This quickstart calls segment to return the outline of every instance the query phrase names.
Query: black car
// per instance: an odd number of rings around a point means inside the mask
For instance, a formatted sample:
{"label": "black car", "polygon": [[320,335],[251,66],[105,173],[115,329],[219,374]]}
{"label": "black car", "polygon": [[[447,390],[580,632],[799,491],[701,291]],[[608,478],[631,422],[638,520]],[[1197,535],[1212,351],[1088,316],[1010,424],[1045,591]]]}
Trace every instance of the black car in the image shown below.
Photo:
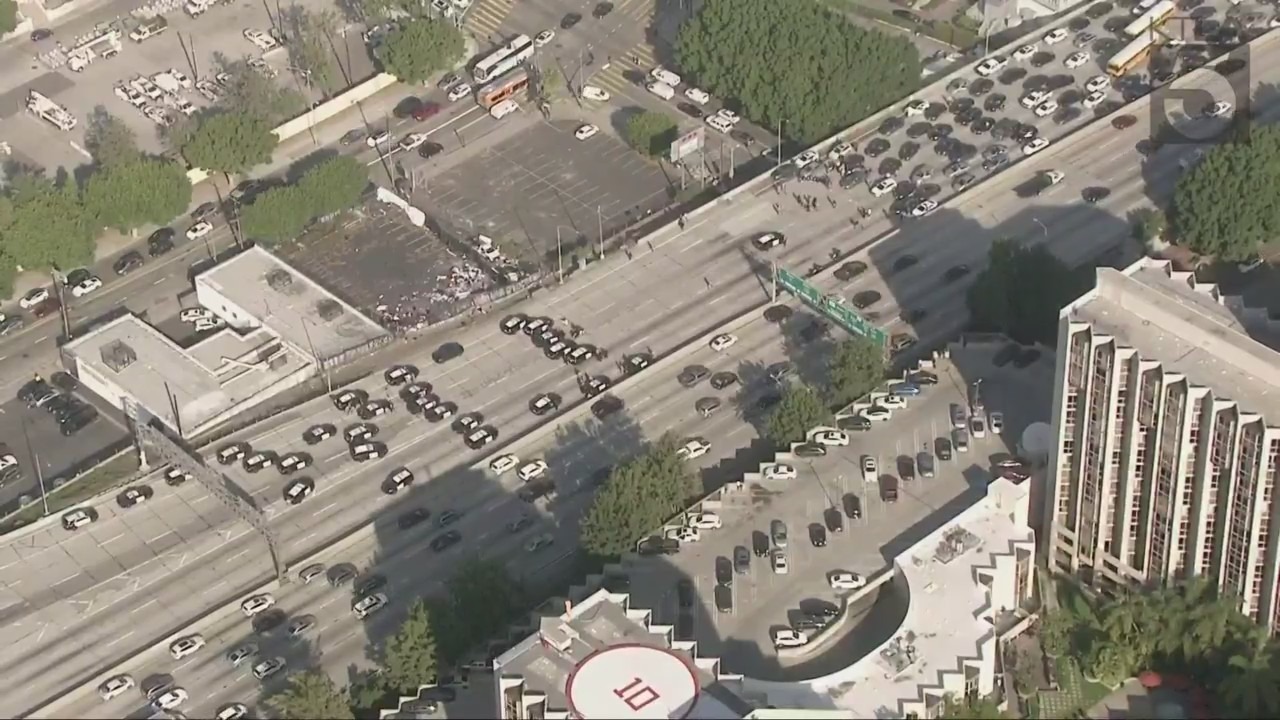
{"label": "black car", "polygon": [[815,523],[809,526],[809,536],[811,544],[816,548],[826,547],[827,542],[827,535],[826,528],[822,525]]}
{"label": "black car", "polygon": [[730,558],[721,556],[715,559],[715,576],[718,585],[732,585],[734,575],[733,562]]}
{"label": "black car", "polygon": [[440,143],[432,142],[424,142],[418,149],[418,156],[424,159],[428,159],[443,152],[444,148]]}
{"label": "black car", "polygon": [[174,249],[174,238],[176,233],[172,228],[164,227],[153,232],[148,238],[147,242],[149,255],[154,258],[165,254]]}
{"label": "black car", "polygon": [[429,422],[439,422],[455,415],[458,409],[456,403],[447,401],[441,402],[423,410],[423,415]]}
{"label": "black car", "polygon": [[59,429],[61,434],[68,437],[76,433],[94,422],[97,418],[99,414],[96,408],[88,404],[80,406],[82,407],[76,412],[59,419]]}
{"label": "black car", "polygon": [[430,541],[430,546],[433,551],[439,553],[448,549],[461,542],[462,536],[460,532],[456,530],[450,530],[439,535]]}
{"label": "black car", "polygon": [[825,510],[823,514],[826,528],[829,532],[836,533],[842,533],[844,529],[843,520],[843,516],[838,509],[832,507]]}
{"label": "black car", "polygon": [[582,20],[582,16],[577,13],[568,13],[561,19],[560,27],[565,30],[571,29],[575,26]]}
{"label": "black car", "polygon": [[258,634],[263,635],[269,635],[275,630],[285,623],[287,619],[286,613],[281,608],[273,608],[254,615],[251,624],[253,631]]}
{"label": "black car", "polygon": [[841,281],[846,282],[850,281],[865,272],[868,268],[866,262],[856,261],[850,261],[842,264],[833,273],[836,278]]}
{"label": "black car", "polygon": [[555,412],[560,407],[560,400],[558,396],[551,394],[541,393],[530,400],[529,405],[530,411],[537,416],[541,416],[551,412]]}
{"label": "black car", "polygon": [[452,429],[459,434],[467,434],[478,429],[483,425],[484,419],[483,414],[477,411],[473,411],[464,414],[457,418],[452,425]]}
{"label": "black car", "polygon": [[605,395],[591,405],[591,413],[599,420],[603,420],[609,416],[621,410],[625,407],[625,403],[620,399],[611,395]]}
{"label": "black car", "polygon": [[471,449],[476,450],[482,448],[494,440],[498,437],[498,432],[496,428],[492,426],[484,426],[467,435],[464,439],[465,444]]}
{"label": "black car", "polygon": [[725,371],[715,373],[711,378],[710,383],[713,389],[720,390],[726,388],[738,383],[739,379],[736,373]]}
{"label": "black car", "polygon": [[377,592],[385,588],[388,584],[388,579],[385,575],[377,574],[372,574],[356,580],[353,585],[353,593],[359,597],[364,597]]}
{"label": "black car", "polygon": [[628,376],[639,372],[650,366],[653,361],[653,357],[646,353],[634,353],[624,357],[623,362],[623,367],[624,371]]}
{"label": "black car", "polygon": [[840,178],[839,185],[842,189],[850,189],[862,185],[866,180],[866,170],[860,167],[851,168]]}
{"label": "black car", "polygon": [[1087,203],[1092,204],[1096,204],[1110,195],[1110,189],[1103,187],[1087,187],[1082,192],[1082,199]]}
{"label": "black car", "polygon": [[118,275],[123,276],[139,268],[144,264],[144,260],[141,254],[135,251],[130,251],[119,257],[113,264],[113,271]]}
{"label": "black car", "polygon": [[676,108],[688,116],[695,119],[701,119],[704,115],[703,111],[697,106],[688,102],[679,102]]}
{"label": "black car", "polygon": [[870,420],[860,415],[842,417],[837,419],[836,424],[839,430],[863,432],[871,430],[872,425]]}
{"label": "black car", "polygon": [[950,461],[952,458],[952,442],[947,438],[938,438],[935,442],[935,456],[941,461]]}
{"label": "black car", "polygon": [[454,342],[450,342],[440,345],[432,354],[432,358],[435,363],[442,364],[460,357],[464,354],[464,348],[460,343]]}
{"label": "black car", "polygon": [[387,369],[384,373],[384,380],[387,385],[396,386],[415,381],[420,371],[415,366],[407,364],[397,364]]}
{"label": "black car", "polygon": [[605,392],[611,387],[612,382],[606,375],[597,375],[595,376],[583,376],[580,382],[580,388],[586,398],[593,398]]}
{"label": "black car", "polygon": [[394,404],[388,399],[376,399],[368,402],[358,408],[357,415],[363,420],[369,420],[393,412],[394,408]]}
{"label": "black car", "polygon": [[638,545],[638,550],[639,554],[648,556],[659,555],[673,555],[679,552],[679,543],[677,540],[655,536],[651,536],[640,541]]}
{"label": "black car", "polygon": [[528,317],[522,314],[514,314],[506,317],[501,321],[499,326],[501,331],[507,335],[513,335],[519,333],[529,320]]}
{"label": "black car", "polygon": [[154,494],[154,490],[148,486],[144,485],[128,487],[117,496],[117,504],[123,509],[127,509],[143,503],[152,498]]}
{"label": "black car", "polygon": [[607,2],[600,2],[593,8],[592,15],[594,19],[602,19],[611,13],[614,9],[613,3]]}
{"label": "black car", "polygon": [[800,602],[800,610],[808,617],[822,622],[826,622],[839,616],[840,612],[839,606],[832,602],[818,599],[807,599]]}
{"label": "black car", "polygon": [[970,269],[967,265],[961,264],[952,267],[945,271],[943,278],[945,282],[950,283],[957,281],[968,275],[970,273]]}
{"label": "black car", "polygon": [[347,389],[335,394],[330,397],[336,409],[345,412],[349,412],[365,405],[368,401],[369,397],[366,391],[358,389]]}
{"label": "black car", "polygon": [[425,508],[416,508],[400,515],[397,520],[398,529],[407,530],[429,519],[431,515],[430,511]]}
{"label": "black car", "polygon": [[861,501],[859,497],[851,493],[846,493],[842,499],[843,510],[846,517],[852,520],[861,519]]}
{"label": "black car", "polygon": [[700,365],[690,365],[683,370],[677,378],[678,382],[684,387],[691,388],[697,385],[710,376],[710,370],[704,366]]}
{"label": "black car", "polygon": [[729,613],[733,612],[733,595],[732,586],[722,584],[716,586],[713,592],[715,605],[718,612],[725,613]]}
{"label": "black car", "polygon": [[792,452],[798,457],[822,457],[827,454],[827,450],[825,446],[814,443],[805,443],[795,446]]}

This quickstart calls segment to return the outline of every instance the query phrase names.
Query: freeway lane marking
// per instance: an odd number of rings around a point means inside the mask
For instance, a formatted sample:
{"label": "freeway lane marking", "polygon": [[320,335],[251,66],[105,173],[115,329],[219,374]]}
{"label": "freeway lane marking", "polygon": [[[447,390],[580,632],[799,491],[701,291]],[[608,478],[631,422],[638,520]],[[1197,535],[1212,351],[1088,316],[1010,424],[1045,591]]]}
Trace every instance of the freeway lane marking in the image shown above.
{"label": "freeway lane marking", "polygon": [[82,573],[76,572],[56,582],[52,583],[53,586],[59,585],[66,582],[75,579]]}
{"label": "freeway lane marking", "polygon": [[143,611],[148,607],[152,605],[157,603],[157,600],[153,598],[145,603],[131,610],[131,614],[135,614],[141,611]]}

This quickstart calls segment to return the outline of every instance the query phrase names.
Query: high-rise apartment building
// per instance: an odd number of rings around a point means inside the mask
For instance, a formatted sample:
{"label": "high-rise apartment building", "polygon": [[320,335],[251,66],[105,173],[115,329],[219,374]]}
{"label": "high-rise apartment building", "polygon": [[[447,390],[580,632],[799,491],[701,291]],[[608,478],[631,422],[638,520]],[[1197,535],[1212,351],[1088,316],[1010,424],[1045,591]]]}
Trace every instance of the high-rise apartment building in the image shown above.
{"label": "high-rise apartment building", "polygon": [[1168,262],[1144,259],[1124,270],[1098,269],[1096,288],[1061,311],[1054,404],[1056,440],[1047,475],[1048,557],[1051,567],[1103,590],[1202,575],[1241,600],[1241,610],[1275,632],[1280,628],[1280,592],[1277,587],[1280,534],[1271,524],[1276,502],[1275,485],[1280,452],[1280,352],[1280,336],[1263,315],[1245,309],[1239,299],[1223,297],[1216,286],[1197,282],[1191,274],[1174,271]]}

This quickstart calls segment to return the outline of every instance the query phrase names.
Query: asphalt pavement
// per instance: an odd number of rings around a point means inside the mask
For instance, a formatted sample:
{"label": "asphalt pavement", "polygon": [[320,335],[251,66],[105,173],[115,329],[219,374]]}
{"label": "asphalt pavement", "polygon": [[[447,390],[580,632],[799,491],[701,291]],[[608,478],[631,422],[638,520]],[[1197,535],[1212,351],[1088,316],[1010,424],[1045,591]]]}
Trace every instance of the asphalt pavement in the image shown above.
{"label": "asphalt pavement", "polygon": [[[726,316],[762,301],[765,285],[754,271],[760,264],[742,243],[746,235],[784,223],[791,241],[780,257],[797,268],[826,257],[831,246],[850,248],[887,230],[887,221],[859,232],[831,212],[791,213],[774,219],[767,194],[763,201],[748,197],[694,218],[684,231],[668,231],[653,238],[654,250],[639,244],[630,263],[614,257],[606,271],[570,279],[564,289],[533,298],[528,311],[566,317],[588,329],[586,339],[609,347],[612,357],[648,345],[660,354],[687,337],[718,323],[715,315],[724,309]],[[1069,261],[1090,258],[1128,234],[1122,213],[1146,200],[1143,173],[1176,167],[1175,147],[1157,154],[1148,167],[1139,169],[1130,149],[1146,136],[1145,113],[1139,112],[1136,126],[1120,132],[1105,125],[1052,147],[1024,165],[969,193],[955,211],[944,209],[919,222],[906,225],[900,235],[870,252],[872,269],[891,267],[881,262],[914,250],[923,260],[912,270],[894,274],[887,284],[870,271],[846,290],[885,286],[902,307],[926,300],[938,308],[955,308],[964,281],[943,288],[934,275],[960,262],[978,270],[991,237],[1014,233],[1036,243],[1036,228]],[[517,433],[521,422],[532,424],[523,395],[554,388],[569,398],[575,392],[569,370],[545,360],[527,361],[532,351],[524,339],[507,339],[492,329],[496,316],[455,336],[470,348],[468,364],[447,372],[426,375],[465,409],[481,408],[494,418],[505,439]],[[26,608],[14,611],[31,635],[7,638],[18,653],[11,654],[5,670],[27,684],[31,697],[42,697],[41,686],[53,690],[85,668],[102,666],[82,645],[86,641],[104,657],[111,654],[102,643],[82,634],[95,624],[107,630],[102,637],[117,637],[99,617],[97,624],[77,617],[70,628],[41,628],[32,608],[51,605],[38,598]],[[1096,179],[1110,178],[1111,195],[1098,205],[1080,205],[1077,195],[1063,195],[1051,206],[1047,196],[1031,203],[1017,199],[1010,189],[1022,181],[1017,171],[1052,167],[1070,157],[1074,168],[1091,168]],[[323,501],[325,490],[356,474],[349,467],[325,477],[320,466],[321,494],[277,523],[283,534],[298,533],[304,545],[362,521],[368,509],[345,501],[335,513],[308,510]],[[167,576],[163,602],[153,589],[136,599],[120,592],[124,603],[173,602],[177,619],[195,615],[190,588]],[[11,589],[25,577],[33,584],[46,583],[68,567],[45,560],[5,564],[4,579]],[[274,449],[286,448],[269,437],[296,438],[311,409],[304,407],[253,433]],[[248,577],[265,574],[265,563],[255,569],[240,561],[231,572],[206,558],[194,563],[207,574],[192,583],[207,590],[209,575],[217,574],[234,590],[237,571]],[[57,534],[24,536],[26,547],[45,547],[68,558],[74,543]],[[198,530],[198,522],[217,526],[216,513],[184,523],[209,545],[217,545],[216,532]],[[114,522],[108,511],[92,531],[109,537],[136,524]],[[930,314],[939,332],[955,327],[963,316],[934,309]],[[423,437],[419,429],[401,437],[388,426],[394,450]],[[155,608],[148,609],[149,630],[166,627],[166,614]],[[446,457],[462,448],[454,436],[432,448]],[[250,485],[250,491],[278,498],[279,481],[272,479],[271,487]],[[58,670],[25,660],[36,653],[60,663]],[[114,563],[90,558],[86,564],[100,575]],[[78,613],[71,602],[55,603],[65,619]],[[218,551],[228,557],[250,547],[230,543]],[[524,347],[507,357],[503,345],[524,342]],[[365,477],[385,472],[385,463],[364,473]],[[158,509],[171,494],[162,491],[155,500]],[[1269,51],[1254,59],[1255,68],[1271,56]],[[185,487],[173,495],[195,495],[199,492]],[[540,378],[526,367],[547,367]],[[180,575],[195,577],[199,571],[180,568]],[[183,549],[190,564],[199,553]],[[446,466],[431,470],[442,479]],[[79,571],[68,580],[83,584]],[[19,676],[44,670],[39,678]],[[146,633],[132,623],[141,641]],[[432,348],[429,340],[416,356]],[[413,463],[435,464],[419,457]],[[367,481],[363,490],[377,493]]]}

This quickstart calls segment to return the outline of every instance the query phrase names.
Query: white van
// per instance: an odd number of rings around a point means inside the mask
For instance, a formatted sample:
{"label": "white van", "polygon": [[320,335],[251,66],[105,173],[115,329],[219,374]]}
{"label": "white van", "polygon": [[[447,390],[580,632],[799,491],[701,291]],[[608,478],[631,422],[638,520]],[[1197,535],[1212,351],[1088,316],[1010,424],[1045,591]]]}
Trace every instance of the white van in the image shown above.
{"label": "white van", "polygon": [[515,100],[507,99],[493,106],[490,110],[491,116],[495,119],[501,119],[514,112],[519,110],[519,105]]}
{"label": "white van", "polygon": [[647,90],[653,94],[665,100],[669,100],[673,98],[675,94],[675,90],[672,86],[662,82],[656,81],[647,84]]}
{"label": "white van", "polygon": [[670,71],[660,67],[656,67],[651,70],[650,76],[657,82],[673,87],[679,86],[683,79],[678,75]]}

